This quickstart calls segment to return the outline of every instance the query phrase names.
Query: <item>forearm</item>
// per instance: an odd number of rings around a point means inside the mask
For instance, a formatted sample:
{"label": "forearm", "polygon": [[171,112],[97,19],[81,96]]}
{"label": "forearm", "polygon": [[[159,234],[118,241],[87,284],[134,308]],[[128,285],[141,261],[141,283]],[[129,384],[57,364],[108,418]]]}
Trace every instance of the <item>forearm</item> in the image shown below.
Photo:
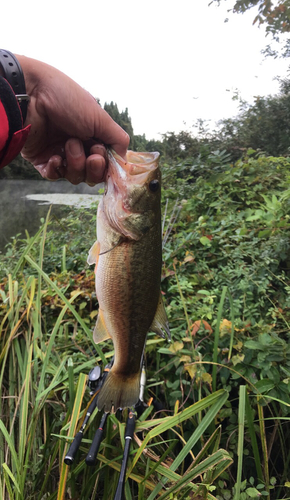
{"label": "forearm", "polygon": [[[19,76],[24,76],[25,86],[22,77],[20,85],[15,85],[13,72],[11,76],[11,86],[16,88],[15,94],[27,94],[30,98],[26,116],[26,108],[22,101],[23,114],[26,118],[24,126],[29,124],[32,128],[21,151],[22,156],[36,167],[43,177],[53,180],[60,178],[65,178],[74,183],[85,181],[91,184],[100,182],[103,177],[107,161],[105,145],[110,147],[125,158],[129,141],[128,136],[97,103],[95,99],[84,89],[69,77],[57,69],[47,64],[22,55],[13,55],[6,50],[7,57],[11,58],[12,67],[16,64]],[[11,75],[11,67],[7,66],[8,60],[5,55],[3,67],[7,75]],[[21,92],[16,91],[21,87]]]}

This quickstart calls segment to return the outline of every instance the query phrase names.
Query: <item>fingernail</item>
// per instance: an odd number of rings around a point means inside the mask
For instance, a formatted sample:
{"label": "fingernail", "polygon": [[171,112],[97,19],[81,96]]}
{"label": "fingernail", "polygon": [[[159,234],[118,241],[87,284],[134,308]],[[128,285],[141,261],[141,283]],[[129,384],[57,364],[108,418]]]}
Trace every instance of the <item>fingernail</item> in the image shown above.
{"label": "fingernail", "polygon": [[92,155],[93,154],[100,154],[101,156],[105,156],[106,154],[106,149],[104,145],[100,144],[96,144],[92,146],[90,151]]}
{"label": "fingernail", "polygon": [[82,152],[82,147],[81,142],[75,139],[72,139],[68,141],[68,147],[69,151],[72,156],[79,156]]}
{"label": "fingernail", "polygon": [[87,178],[87,182],[86,180],[87,184],[89,180],[90,183],[98,184],[96,183],[102,182],[103,178],[105,175],[106,167],[102,165],[102,161],[100,164],[100,161],[95,159],[89,159],[88,161]]}

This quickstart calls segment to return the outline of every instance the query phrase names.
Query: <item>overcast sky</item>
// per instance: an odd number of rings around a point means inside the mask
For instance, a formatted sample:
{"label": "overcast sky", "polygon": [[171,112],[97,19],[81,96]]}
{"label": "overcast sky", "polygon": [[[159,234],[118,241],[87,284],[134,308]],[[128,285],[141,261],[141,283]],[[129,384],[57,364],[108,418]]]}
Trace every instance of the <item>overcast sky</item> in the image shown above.
{"label": "overcast sky", "polygon": [[[228,15],[225,7],[208,6],[209,0],[84,0],[80,1],[70,0],[26,0],[1,3],[1,48],[42,60],[62,70],[104,103],[111,100],[116,101],[120,110],[128,107],[135,134],[145,133],[148,140],[168,131],[190,130],[198,118],[211,119],[213,123],[219,119],[235,115],[237,111],[237,104],[231,100],[236,88],[246,100],[250,100],[256,95],[265,95],[277,92],[278,84],[273,79],[276,75],[286,76],[288,64],[286,60],[264,59],[260,52],[268,42],[262,30],[252,24],[254,13],[250,11],[243,15]],[[223,22],[229,16],[229,22]]]}

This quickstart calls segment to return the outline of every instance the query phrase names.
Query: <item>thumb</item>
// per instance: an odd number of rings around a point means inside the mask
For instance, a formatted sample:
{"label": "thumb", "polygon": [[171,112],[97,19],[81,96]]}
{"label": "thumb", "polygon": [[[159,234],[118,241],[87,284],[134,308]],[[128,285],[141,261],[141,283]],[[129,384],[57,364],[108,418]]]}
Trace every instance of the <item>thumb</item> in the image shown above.
{"label": "thumb", "polygon": [[106,111],[99,107],[99,111],[95,118],[95,134],[94,138],[99,140],[105,144],[111,146],[116,152],[118,154],[125,159],[130,140],[129,136],[109,115]]}

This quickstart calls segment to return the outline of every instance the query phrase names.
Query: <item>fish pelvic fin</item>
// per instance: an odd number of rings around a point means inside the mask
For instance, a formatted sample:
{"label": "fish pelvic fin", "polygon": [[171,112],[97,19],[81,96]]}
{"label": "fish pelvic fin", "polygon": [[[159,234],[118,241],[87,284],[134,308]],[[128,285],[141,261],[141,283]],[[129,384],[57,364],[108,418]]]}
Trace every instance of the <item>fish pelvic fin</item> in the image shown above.
{"label": "fish pelvic fin", "polygon": [[169,341],[171,340],[171,332],[170,332],[168,320],[163,301],[162,296],[160,291],[160,295],[158,304],[156,312],[153,321],[149,330],[155,333],[160,336],[160,337],[165,338],[165,333]]}
{"label": "fish pelvic fin", "polygon": [[103,316],[101,311],[99,311],[99,312],[96,323],[93,333],[93,339],[96,344],[97,344],[111,338],[111,337],[107,329],[104,321]]}
{"label": "fish pelvic fin", "polygon": [[126,376],[119,374],[112,368],[107,376],[103,386],[100,391],[98,398],[97,406],[100,411],[111,412],[112,406],[114,407],[113,412],[116,412],[118,408],[122,408],[122,409],[134,406],[139,401],[140,385],[140,376],[141,372],[128,376]]}

